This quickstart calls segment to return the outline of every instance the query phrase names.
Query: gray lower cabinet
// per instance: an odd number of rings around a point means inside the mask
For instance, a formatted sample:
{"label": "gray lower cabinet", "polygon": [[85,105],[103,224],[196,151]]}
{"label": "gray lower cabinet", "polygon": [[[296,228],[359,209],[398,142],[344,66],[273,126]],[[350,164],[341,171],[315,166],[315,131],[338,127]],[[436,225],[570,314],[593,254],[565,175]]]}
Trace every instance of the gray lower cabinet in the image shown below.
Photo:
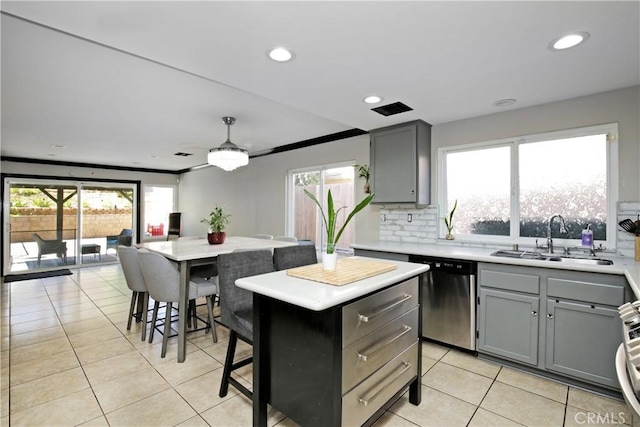
{"label": "gray lower cabinet", "polygon": [[538,362],[539,297],[484,288],[480,288],[480,308],[478,316],[478,350],[514,360],[531,365],[536,366]]}
{"label": "gray lower cabinet", "polygon": [[633,298],[624,276],[573,271],[479,263],[479,294],[477,347],[479,352],[520,363],[553,373],[611,388],[619,388],[614,363],[616,350],[622,339],[617,307]]}
{"label": "gray lower cabinet", "polygon": [[545,367],[550,370],[577,378],[613,387],[618,387],[614,363],[616,350],[621,341],[620,321],[617,309],[579,303],[553,300],[549,299],[547,303],[546,336],[546,348]]}

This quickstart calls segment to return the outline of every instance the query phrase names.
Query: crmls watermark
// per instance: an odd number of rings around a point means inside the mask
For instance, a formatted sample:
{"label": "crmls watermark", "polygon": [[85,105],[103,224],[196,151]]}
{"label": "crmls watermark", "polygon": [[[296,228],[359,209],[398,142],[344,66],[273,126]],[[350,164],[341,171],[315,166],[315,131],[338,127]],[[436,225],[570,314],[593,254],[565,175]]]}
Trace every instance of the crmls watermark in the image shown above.
{"label": "crmls watermark", "polygon": [[574,416],[574,420],[577,424],[584,425],[621,425],[627,423],[626,416],[627,418],[627,414],[623,412],[613,413],[615,412],[610,412],[602,414],[598,413],[590,412],[577,412]]}

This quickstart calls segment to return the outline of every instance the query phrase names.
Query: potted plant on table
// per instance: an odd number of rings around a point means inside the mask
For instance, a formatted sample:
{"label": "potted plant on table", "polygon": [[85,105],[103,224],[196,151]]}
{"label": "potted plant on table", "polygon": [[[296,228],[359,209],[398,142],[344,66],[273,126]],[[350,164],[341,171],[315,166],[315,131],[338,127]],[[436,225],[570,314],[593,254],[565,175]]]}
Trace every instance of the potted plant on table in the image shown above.
{"label": "potted plant on table", "polygon": [[323,254],[323,268],[326,270],[335,270],[337,259],[337,253],[335,253],[335,247],[350,220],[361,210],[371,202],[375,195],[371,194],[361,201],[352,211],[348,216],[341,228],[336,232],[336,222],[337,214],[347,206],[343,206],[336,210],[334,208],[334,204],[331,191],[328,191],[327,202],[327,212],[326,216],[321,204],[313,194],[304,189],[305,194],[315,202],[319,208],[323,219],[327,235],[326,251]]}
{"label": "potted plant on table", "polygon": [[216,205],[215,209],[210,213],[209,218],[203,218],[200,222],[208,224],[209,227],[207,236],[209,244],[223,244],[226,236],[224,229],[229,222],[230,214],[225,213],[221,206]]}

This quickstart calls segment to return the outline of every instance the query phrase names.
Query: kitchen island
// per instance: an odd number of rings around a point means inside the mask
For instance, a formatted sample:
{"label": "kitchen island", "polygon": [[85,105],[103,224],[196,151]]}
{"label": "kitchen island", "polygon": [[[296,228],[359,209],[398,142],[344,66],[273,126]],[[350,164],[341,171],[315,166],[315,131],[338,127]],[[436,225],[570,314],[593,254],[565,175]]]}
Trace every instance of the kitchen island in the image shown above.
{"label": "kitchen island", "polygon": [[409,388],[409,401],[417,406],[420,402],[420,380],[421,364],[419,292],[421,275],[428,270],[428,266],[405,262],[387,261],[396,267],[391,271],[339,286],[289,276],[285,270],[237,280],[235,285],[254,292],[253,393],[254,426],[267,426],[267,402],[301,425],[321,425],[325,426],[360,425],[375,421],[392,402]]}

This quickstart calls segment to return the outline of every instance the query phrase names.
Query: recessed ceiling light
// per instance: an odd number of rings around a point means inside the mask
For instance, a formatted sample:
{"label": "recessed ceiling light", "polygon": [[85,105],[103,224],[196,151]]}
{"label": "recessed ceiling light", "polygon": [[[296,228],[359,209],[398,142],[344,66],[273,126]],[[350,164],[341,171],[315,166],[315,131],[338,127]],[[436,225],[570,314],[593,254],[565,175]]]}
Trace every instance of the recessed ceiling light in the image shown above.
{"label": "recessed ceiling light", "polygon": [[272,49],[268,51],[268,57],[277,62],[288,62],[294,60],[294,53],[291,51],[283,47],[278,47]]}
{"label": "recessed ceiling light", "polygon": [[512,105],[516,103],[516,99],[502,99],[500,100],[494,101],[492,105],[496,107],[504,107]]}
{"label": "recessed ceiling light", "polygon": [[561,37],[553,40],[551,42],[549,45],[549,49],[553,51],[558,51],[568,49],[576,46],[586,41],[590,37],[589,33],[585,32],[576,32]]}
{"label": "recessed ceiling light", "polygon": [[382,101],[382,98],[378,96],[374,95],[366,97],[363,101],[369,104],[374,104],[379,102]]}
{"label": "recessed ceiling light", "polygon": [[66,146],[62,145],[55,144],[51,144],[52,149],[53,148],[60,149],[66,148]]}
{"label": "recessed ceiling light", "polygon": [[149,155],[149,157],[155,159],[157,159],[161,156],[155,155]]}

